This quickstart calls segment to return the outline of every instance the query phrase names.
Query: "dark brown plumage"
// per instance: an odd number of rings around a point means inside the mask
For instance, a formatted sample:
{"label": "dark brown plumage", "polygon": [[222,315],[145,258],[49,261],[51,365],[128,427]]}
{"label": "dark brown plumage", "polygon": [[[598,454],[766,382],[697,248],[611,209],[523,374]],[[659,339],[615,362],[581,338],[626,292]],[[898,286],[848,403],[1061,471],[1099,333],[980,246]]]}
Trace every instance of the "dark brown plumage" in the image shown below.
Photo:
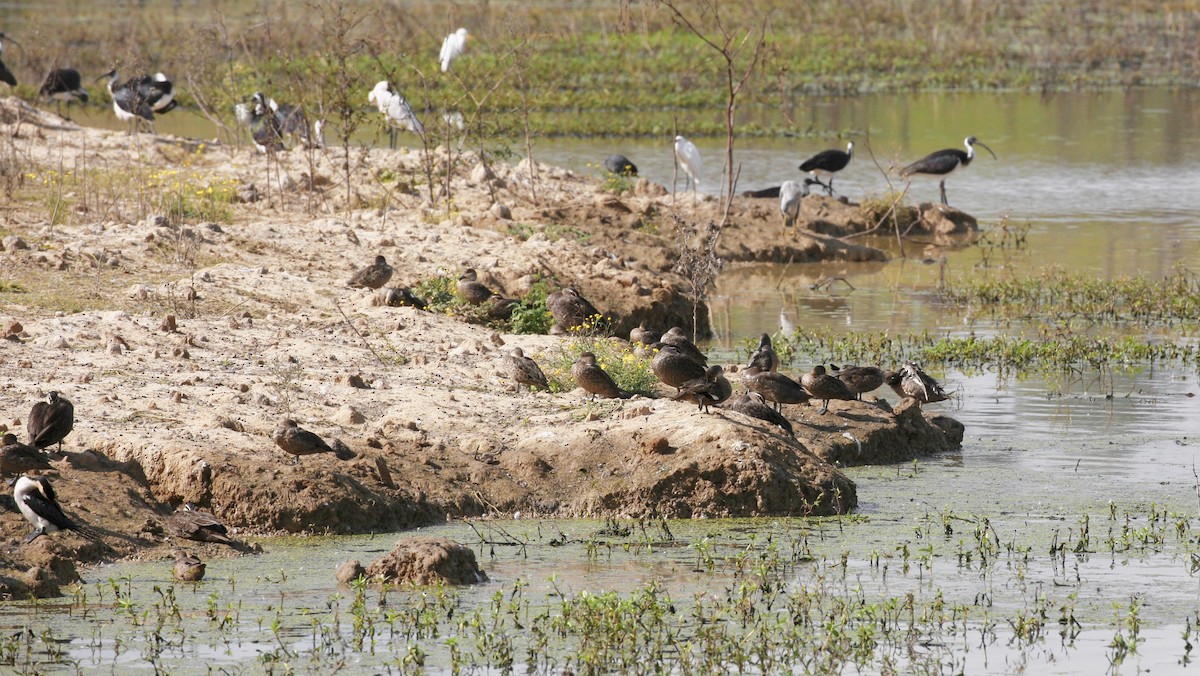
{"label": "dark brown plumage", "polygon": [[937,380],[927,374],[916,364],[912,362],[905,362],[898,372],[887,371],[884,376],[884,381],[901,397],[913,398],[922,404],[938,402],[948,400],[949,396]]}
{"label": "dark brown plumage", "polygon": [[653,371],[660,381],[672,387],[678,388],[691,381],[702,380],[707,376],[705,367],[682,353],[676,346],[662,343],[657,343],[653,346],[660,351],[654,358],[651,365]]}
{"label": "dark brown plumage", "polygon": [[531,389],[535,387],[548,390],[549,385],[546,377],[536,362],[532,359],[524,355],[522,348],[514,347],[504,358],[504,364],[508,374],[519,386],[524,385]]}
{"label": "dark brown plumage", "polygon": [[61,441],[73,430],[74,412],[72,403],[56,391],[50,391],[46,402],[37,402],[32,408],[27,421],[27,428],[31,444],[41,450],[57,443],[61,452]]}
{"label": "dark brown plumage", "polygon": [[581,332],[601,319],[601,313],[575,289],[570,286],[548,296],[546,302],[547,308],[555,320],[551,332],[557,334]]}
{"label": "dark brown plumage", "polygon": [[763,371],[756,367],[749,367],[743,373],[743,383],[749,391],[759,393],[765,401],[773,403],[777,411],[781,411],[782,404],[803,404],[808,403],[811,397],[802,385],[784,374],[771,371]]}
{"label": "dark brown plumage", "polygon": [[468,303],[472,305],[478,305],[486,301],[494,295],[493,291],[481,283],[477,281],[477,274],[474,269],[468,268],[462,274],[459,278],[457,284],[457,290],[460,296]]}
{"label": "dark brown plumage", "polygon": [[7,433],[0,440],[0,474],[12,474],[19,475],[34,470],[50,469],[52,467],[43,453],[35,447],[21,443],[15,434]]}
{"label": "dark brown plumage", "polygon": [[855,395],[846,384],[837,378],[827,374],[823,365],[816,365],[811,372],[803,375],[800,382],[806,391],[814,398],[822,400],[823,406],[818,412],[822,414],[828,412],[829,400],[855,400]]}
{"label": "dark brown plumage", "polygon": [[332,447],[316,434],[298,426],[293,419],[283,419],[274,431],[273,439],[281,449],[295,457],[294,464],[298,464],[301,456],[322,453],[333,453],[339,459],[343,461],[353,459],[356,455],[342,444],[336,447]]}
{"label": "dark brown plumage", "polygon": [[517,306],[520,305],[520,301],[513,299],[503,297],[495,294],[487,303],[487,314],[490,319],[503,321],[511,319],[513,313]]}
{"label": "dark brown plumage", "polygon": [[382,289],[376,297],[377,299],[376,304],[392,307],[413,307],[419,310],[427,310],[427,305],[426,301],[414,295],[409,287],[388,287]]}
{"label": "dark brown plumage", "polygon": [[732,394],[732,386],[724,375],[722,365],[712,365],[706,370],[703,377],[689,381],[679,387],[679,393],[673,398],[677,400],[686,400],[695,402],[698,408],[707,412],[709,407],[713,405],[718,405],[727,400]]}
{"label": "dark brown plumage", "polygon": [[703,367],[707,367],[707,358],[690,339],[688,339],[682,328],[676,326],[668,330],[662,337],[662,343],[676,347],[681,353],[694,361]]}
{"label": "dark brown plumage", "polygon": [[855,394],[855,398],[861,400],[862,394],[870,392],[881,386],[884,381],[884,372],[876,366],[855,366],[851,365],[840,368],[833,367],[836,377],[847,385],[851,391]]}
{"label": "dark brown plumage", "polygon": [[764,332],[761,336],[757,349],[752,354],[749,361],[748,368],[756,368],[762,371],[772,372],[777,371],[779,363],[779,359],[773,347],[770,335]]}
{"label": "dark brown plumage", "polygon": [[175,550],[175,562],[173,568],[173,575],[177,580],[191,582],[196,582],[200,580],[204,577],[206,566],[199,558],[181,549]]}
{"label": "dark brown plumage", "polygon": [[374,263],[357,271],[349,281],[348,286],[355,288],[363,288],[378,289],[384,286],[392,277],[394,270],[386,261],[384,255],[376,255]]}
{"label": "dark brown plumage", "polygon": [[777,425],[786,431],[789,435],[794,436],[794,431],[790,422],[766,403],[760,394],[753,392],[745,392],[739,398],[731,400],[724,408]]}
{"label": "dark brown plumage", "polygon": [[638,327],[631,330],[629,339],[631,343],[649,346],[661,340],[661,333],[655,330],[647,328],[645,321],[641,321]]}
{"label": "dark brown plumage", "polygon": [[609,374],[603,370],[597,362],[595,355],[590,352],[585,352],[577,359],[572,368],[572,375],[577,385],[589,393],[592,400],[597,396],[604,398],[629,398],[633,394],[618,387]]}
{"label": "dark brown plumage", "polygon": [[209,512],[197,509],[189,503],[166,519],[166,531],[175,537],[203,542],[212,542],[236,547],[235,541],[228,537],[228,529],[216,516]]}

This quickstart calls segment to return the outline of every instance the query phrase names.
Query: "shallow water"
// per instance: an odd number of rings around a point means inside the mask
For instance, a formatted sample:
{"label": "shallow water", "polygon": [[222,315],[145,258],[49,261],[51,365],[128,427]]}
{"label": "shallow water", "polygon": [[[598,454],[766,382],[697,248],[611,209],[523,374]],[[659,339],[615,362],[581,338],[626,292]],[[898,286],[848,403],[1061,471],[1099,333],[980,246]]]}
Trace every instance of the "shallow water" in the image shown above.
{"label": "shallow water", "polygon": [[[790,519],[670,523],[679,546],[601,548],[592,557],[581,542],[553,548],[548,542],[561,531],[578,541],[592,541],[602,524],[585,521],[505,521],[479,526],[492,539],[505,539],[492,525],[527,543],[526,548],[483,544],[467,525],[453,524],[425,531],[475,545],[493,583],[459,591],[462,613],[487,607],[493,595],[524,579],[533,604],[553,605],[554,591],[633,592],[656,580],[679,603],[730,584],[728,572],[695,572],[706,538],[721,559],[771,535],[781,541],[803,535],[815,561],[796,570],[793,585],[831,579],[831,592],[883,600],[914,594],[919,603],[937,595],[974,609],[973,634],[919,648],[916,655],[932,654],[969,673],[1045,672],[1090,674],[1108,670],[1121,605],[1140,600],[1143,642],[1117,671],[1181,669],[1185,622],[1195,626],[1200,589],[1195,570],[1196,523],[1180,541],[1114,553],[1099,545],[1058,565],[1047,553],[1055,539],[1077,532],[1082,515],[1089,515],[1094,541],[1110,537],[1129,519],[1143,527],[1150,504],[1194,518],[1198,499],[1197,452],[1200,442],[1199,380],[1196,371],[1167,364],[1070,375],[937,374],[960,396],[942,409],[967,425],[962,451],[899,466],[850,468],[861,501],[855,517],[833,520]],[[711,306],[720,338],[711,348],[734,361],[750,336],[779,330],[781,322],[833,330],[997,334],[1025,328],[967,319],[938,305],[935,292],[940,276],[1029,274],[1050,265],[1101,276],[1140,274],[1157,277],[1200,261],[1200,92],[1136,91],[1081,94],[955,94],[813,99],[789,114],[825,136],[740,141],[743,190],[797,177],[795,167],[807,154],[854,139],[858,144],[856,160],[834,186],[852,199],[883,192],[887,184],[865,153],[866,132],[881,163],[899,165],[974,133],[996,151],[999,161],[985,154],[948,184],[949,200],[993,228],[1001,217],[1030,225],[1027,248],[993,253],[985,268],[979,248],[945,249],[906,244],[908,259],[882,264],[732,266],[720,277]],[[295,656],[290,662],[319,670],[331,665],[313,637],[313,622],[329,623],[331,604],[344,612],[350,592],[333,584],[333,566],[349,558],[373,559],[388,549],[396,535],[266,542],[264,556],[209,561],[209,578],[196,587],[177,586],[188,646],[162,658],[173,672],[203,671],[196,658],[248,668],[279,650],[271,619],[282,615],[281,639]],[[8,606],[0,614],[6,629],[49,629],[81,666],[147,665],[145,640],[109,598],[96,604],[97,587],[110,578],[127,578],[138,608],[151,607],[154,585],[169,586],[169,563],[129,563],[89,571],[86,580],[94,615],[86,621],[54,611],[57,604]],[[671,183],[670,141],[540,139],[534,150],[536,159],[589,172],[612,150],[630,156],[650,180]],[[977,516],[987,516],[999,539],[1029,547],[1028,562],[1009,556],[987,576],[954,561]],[[1043,601],[1052,608],[1074,603],[1084,627],[1073,646],[1063,644],[1053,615],[1044,638],[1025,646],[1010,623]],[[215,593],[219,607],[242,603],[236,631],[222,637],[204,617]],[[377,668],[396,662],[398,646],[374,654],[347,650],[350,665]],[[932,570],[901,570],[901,549],[931,548]],[[435,670],[447,668],[444,637],[421,640]],[[718,140],[697,139],[711,176],[716,176]],[[913,183],[913,199],[937,200],[937,183]],[[809,287],[830,275],[849,281],[820,292]],[[164,117],[159,130],[182,133],[169,125],[183,117]],[[989,623],[998,625],[992,641],[979,640]],[[955,534],[938,531],[947,513]],[[845,576],[835,573],[845,551]],[[413,603],[410,592],[393,602]],[[884,569],[869,563],[882,554]]]}

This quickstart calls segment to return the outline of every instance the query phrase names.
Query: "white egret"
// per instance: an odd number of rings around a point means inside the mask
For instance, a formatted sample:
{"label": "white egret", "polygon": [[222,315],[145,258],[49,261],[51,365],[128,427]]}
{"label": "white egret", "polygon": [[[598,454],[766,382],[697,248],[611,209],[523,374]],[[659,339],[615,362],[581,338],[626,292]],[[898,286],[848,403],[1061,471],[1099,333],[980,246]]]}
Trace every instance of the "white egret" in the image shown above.
{"label": "white egret", "polygon": [[[694,192],[700,181],[700,174],[702,170],[701,158],[697,147],[691,142],[682,136],[676,136],[674,146],[675,157],[686,173]],[[685,190],[689,184],[685,183]]]}
{"label": "white egret", "polygon": [[377,83],[369,94],[368,98],[369,102],[374,104],[387,119],[390,130],[390,148],[396,148],[397,129],[402,128],[424,137],[425,130],[412,108],[403,95],[391,91],[388,81],[384,80]]}
{"label": "white egret", "polygon": [[439,61],[442,72],[448,72],[453,61],[463,54],[465,49],[468,36],[468,31],[464,28],[459,28],[453,33],[446,36],[442,44],[439,56]]}
{"label": "white egret", "polygon": [[780,210],[783,217],[783,227],[790,227],[794,225],[798,217],[802,199],[807,193],[807,184],[789,180],[782,183],[780,187]]}

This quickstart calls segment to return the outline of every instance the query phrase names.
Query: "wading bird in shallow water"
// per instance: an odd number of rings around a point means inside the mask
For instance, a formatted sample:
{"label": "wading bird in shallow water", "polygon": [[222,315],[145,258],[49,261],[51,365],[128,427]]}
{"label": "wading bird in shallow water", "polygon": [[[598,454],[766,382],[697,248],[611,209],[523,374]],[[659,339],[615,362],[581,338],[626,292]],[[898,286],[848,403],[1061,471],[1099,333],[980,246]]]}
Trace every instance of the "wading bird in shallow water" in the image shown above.
{"label": "wading bird in shallow water", "polygon": [[181,549],[175,550],[175,562],[173,568],[173,575],[177,580],[184,581],[196,582],[200,580],[204,577],[206,566],[199,558]]}
{"label": "wading bird in shallow water", "polygon": [[14,483],[13,499],[22,515],[37,528],[27,536],[25,542],[28,543],[40,536],[62,530],[82,531],[81,527],[65,515],[58,503],[55,492],[48,479],[44,477],[20,476]]}
{"label": "wading bird in shallow water", "polygon": [[[814,178],[806,179],[806,183],[814,183],[825,188],[828,195],[832,196],[834,192],[832,186],[833,174],[841,171],[849,164],[853,156],[854,142],[849,142],[846,151],[835,149],[826,150],[818,153],[802,163],[799,167],[800,170],[811,174]],[[818,179],[821,174],[826,174],[830,176],[828,183],[823,183]]]}
{"label": "wading bird in shallow water", "polygon": [[676,160],[683,169],[688,180],[685,184],[685,192],[689,186],[694,192],[700,183],[700,174],[702,170],[702,164],[700,154],[697,148],[693,143],[682,136],[676,136],[674,144],[674,151]]}
{"label": "wading bird in shallow water", "polygon": [[459,28],[455,32],[448,35],[444,38],[439,55],[439,63],[442,72],[447,72],[455,60],[462,55],[465,50],[468,37],[468,31],[464,28]]}
{"label": "wading bird in shallow water", "polygon": [[974,136],[968,136],[964,142],[967,151],[953,148],[936,151],[917,161],[903,168],[900,173],[901,178],[909,178],[914,175],[924,175],[941,177],[939,182],[941,203],[948,206],[945,188],[945,182],[947,177],[958,169],[967,167],[975,157],[974,145],[978,145],[984,148],[996,159],[995,154],[989,147]]}

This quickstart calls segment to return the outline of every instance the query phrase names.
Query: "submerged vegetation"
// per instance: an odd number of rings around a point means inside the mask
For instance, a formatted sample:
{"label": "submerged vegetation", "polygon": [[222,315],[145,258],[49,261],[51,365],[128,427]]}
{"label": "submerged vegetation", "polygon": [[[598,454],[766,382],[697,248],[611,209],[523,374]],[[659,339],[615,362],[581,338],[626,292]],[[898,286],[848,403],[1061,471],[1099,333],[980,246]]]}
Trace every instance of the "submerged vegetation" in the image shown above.
{"label": "submerged vegetation", "polygon": [[[1199,626],[1188,596],[1146,598],[1147,588],[1110,575],[1114,564],[1134,575],[1152,570],[1154,580],[1190,580],[1200,559],[1196,517],[1152,503],[1128,508],[1111,503],[1074,519],[996,519],[944,509],[927,511],[890,535],[895,547],[864,536],[881,528],[862,517],[775,520],[719,532],[700,523],[612,520],[604,525],[556,522],[475,526],[477,549],[501,581],[477,588],[380,587],[361,579],[333,592],[330,584],[304,584],[284,571],[252,574],[263,594],[243,594],[249,579],[147,587],[126,576],[77,587],[72,597],[38,606],[66,611],[34,613],[0,641],[0,663],[23,670],[68,663],[85,670],[104,665],[145,663],[172,672],[200,653],[211,666],[255,660],[267,672],[326,671],[352,664],[401,672],[592,673],[835,673],[848,670],[873,672],[982,672],[1017,663],[1048,668],[1064,658],[1083,671],[1117,671],[1125,660],[1154,659],[1159,664],[1190,664]],[[592,591],[570,572],[539,579],[560,555],[586,559],[592,575],[622,577],[612,590]],[[632,565],[652,565],[662,574],[647,583],[624,572]],[[63,631],[60,620],[69,616],[90,620],[91,633]]]}

